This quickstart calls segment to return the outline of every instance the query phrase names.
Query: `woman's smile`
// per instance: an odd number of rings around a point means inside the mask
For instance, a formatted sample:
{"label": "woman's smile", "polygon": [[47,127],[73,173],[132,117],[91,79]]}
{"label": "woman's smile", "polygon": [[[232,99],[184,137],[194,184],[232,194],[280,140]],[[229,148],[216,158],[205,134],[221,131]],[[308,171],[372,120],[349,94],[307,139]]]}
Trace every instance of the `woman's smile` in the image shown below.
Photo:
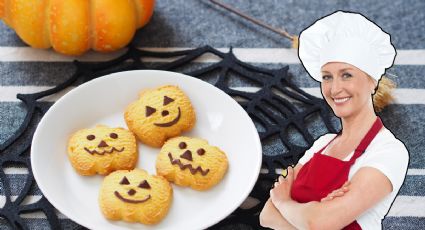
{"label": "woman's smile", "polygon": [[338,105],[343,105],[351,99],[351,97],[345,97],[341,98],[333,98],[334,104],[340,106]]}

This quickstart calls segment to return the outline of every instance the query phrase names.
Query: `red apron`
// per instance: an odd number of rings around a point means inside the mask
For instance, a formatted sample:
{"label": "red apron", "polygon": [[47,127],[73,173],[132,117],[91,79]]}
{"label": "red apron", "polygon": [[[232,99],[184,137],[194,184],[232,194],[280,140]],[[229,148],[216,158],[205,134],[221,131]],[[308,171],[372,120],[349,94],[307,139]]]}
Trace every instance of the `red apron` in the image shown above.
{"label": "red apron", "polygon": [[[340,188],[348,179],[350,167],[354,164],[357,158],[361,156],[371,142],[383,126],[382,122],[378,116],[373,125],[357,147],[353,155],[349,161],[345,161],[326,155],[322,155],[321,153],[336,137],[332,139],[329,143],[313,155],[313,157],[302,167],[292,185],[291,194],[292,199],[300,203],[306,203],[312,201],[319,201],[334,190]],[[360,225],[355,221],[344,228],[345,230],[350,229],[361,229]]]}

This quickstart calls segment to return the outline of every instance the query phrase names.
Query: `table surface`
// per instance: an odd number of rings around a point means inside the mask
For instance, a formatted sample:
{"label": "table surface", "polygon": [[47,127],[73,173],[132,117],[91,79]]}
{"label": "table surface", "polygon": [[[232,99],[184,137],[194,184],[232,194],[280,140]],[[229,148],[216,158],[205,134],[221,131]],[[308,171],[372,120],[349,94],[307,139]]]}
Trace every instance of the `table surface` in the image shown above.
{"label": "table surface", "polygon": [[[395,103],[387,107],[380,115],[386,127],[392,131],[397,138],[404,142],[410,153],[409,169],[404,183],[389,213],[383,221],[383,229],[412,229],[425,228],[425,141],[424,137],[425,111],[425,80],[423,80],[425,67],[425,12],[416,10],[425,8],[425,1],[386,0],[382,1],[329,1],[325,2],[304,0],[290,1],[271,0],[257,1],[228,0],[223,1],[254,17],[277,27],[284,27],[290,34],[296,34],[319,18],[338,10],[346,10],[360,12],[372,20],[389,33],[398,53],[395,64],[386,72],[396,76],[391,77],[397,84]],[[240,18],[204,0],[162,0],[157,2],[153,18],[147,26],[137,32],[135,39],[137,46],[162,51],[168,51],[183,48],[193,48],[206,45],[225,50],[229,47],[234,47],[235,55],[241,60],[250,62],[254,65],[269,68],[277,68],[288,65],[295,84],[312,94],[320,96],[319,85],[309,77],[297,58],[295,50],[289,49],[291,43],[286,39]],[[50,50],[38,50],[26,47],[9,27],[0,22],[0,143],[4,143],[22,123],[25,115],[25,108],[16,97],[17,93],[37,92],[59,84],[69,77],[66,73],[72,73],[74,67],[71,61],[75,59],[86,61],[104,61],[118,55],[121,51],[106,55],[95,54],[91,52],[81,57],[66,57],[55,53]],[[5,172],[12,186],[12,196],[18,195],[27,171],[9,166]],[[29,214],[23,217],[33,226],[39,228],[47,228],[45,217],[35,214]],[[68,229],[78,227],[75,223],[61,215],[60,221],[63,227]],[[5,202],[4,189],[0,183],[0,204]],[[60,95],[46,99],[45,103],[50,106]],[[273,154],[274,149],[263,145],[265,154]],[[35,200],[42,193],[36,189],[32,196]],[[7,228],[4,220],[0,219],[0,229]],[[193,65],[203,66],[202,62]]]}

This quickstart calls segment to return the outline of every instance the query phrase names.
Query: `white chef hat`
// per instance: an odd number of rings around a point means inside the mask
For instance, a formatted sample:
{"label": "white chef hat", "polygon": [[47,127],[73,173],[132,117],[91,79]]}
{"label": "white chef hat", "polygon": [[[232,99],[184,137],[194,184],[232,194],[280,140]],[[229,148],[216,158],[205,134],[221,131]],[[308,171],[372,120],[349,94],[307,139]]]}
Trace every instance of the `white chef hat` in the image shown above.
{"label": "white chef hat", "polygon": [[394,61],[396,53],[395,49],[391,43],[389,34],[385,32],[378,26],[360,14],[349,12],[337,11],[318,20],[302,32],[299,37],[299,45],[298,54],[302,63],[310,75],[317,81],[322,81],[321,67],[328,62],[344,62],[353,65],[369,75],[378,82],[381,77],[385,72],[385,69],[391,67]]}

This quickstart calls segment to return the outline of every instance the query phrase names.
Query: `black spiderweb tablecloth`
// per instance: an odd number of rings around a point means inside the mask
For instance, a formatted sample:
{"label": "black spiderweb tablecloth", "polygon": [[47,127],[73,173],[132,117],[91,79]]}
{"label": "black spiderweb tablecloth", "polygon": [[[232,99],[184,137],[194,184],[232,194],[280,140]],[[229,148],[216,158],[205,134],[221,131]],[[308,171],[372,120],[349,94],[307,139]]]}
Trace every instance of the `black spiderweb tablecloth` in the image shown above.
{"label": "black spiderweb tablecloth", "polygon": [[[236,99],[247,112],[254,122],[259,133],[264,149],[271,145],[276,147],[272,154],[263,154],[263,170],[250,196],[254,201],[250,207],[239,208],[226,218],[211,228],[216,229],[224,228],[228,229],[237,226],[251,227],[255,229],[261,228],[259,224],[258,215],[269,196],[269,190],[277,175],[277,169],[296,164],[305,151],[313,143],[315,138],[309,130],[309,125],[318,120],[324,124],[329,132],[337,132],[331,123],[332,115],[323,100],[308,94],[290,82],[289,66],[277,69],[267,69],[258,67],[242,62],[235,57],[230,49],[229,53],[224,53],[208,46],[195,49],[172,52],[153,52],[129,47],[126,53],[115,59],[100,63],[84,63],[75,61],[76,70],[68,80],[51,89],[33,94],[18,94],[17,96],[25,106],[27,111],[26,117],[17,131],[4,143],[0,147],[0,177],[6,200],[5,204],[0,210],[0,216],[4,218],[13,229],[29,229],[20,215],[24,213],[41,212],[45,214],[52,229],[61,229],[60,221],[54,208],[44,196],[35,203],[27,204],[23,202],[35,185],[35,181],[31,169],[29,155],[34,128],[48,108],[45,104],[41,103],[39,99],[59,92],[77,82],[84,82],[113,72],[142,69],[156,69],[181,72],[191,76],[205,80],[206,76],[217,75],[214,85]],[[11,182],[6,178],[5,167],[25,167],[29,169],[29,174],[22,190],[15,200],[11,199]],[[216,55],[221,61],[211,63],[196,70],[187,72],[181,70],[203,55]],[[234,77],[258,86],[255,91],[242,91],[228,85]],[[173,61],[149,63],[141,59],[150,57],[161,60],[173,58]]]}

